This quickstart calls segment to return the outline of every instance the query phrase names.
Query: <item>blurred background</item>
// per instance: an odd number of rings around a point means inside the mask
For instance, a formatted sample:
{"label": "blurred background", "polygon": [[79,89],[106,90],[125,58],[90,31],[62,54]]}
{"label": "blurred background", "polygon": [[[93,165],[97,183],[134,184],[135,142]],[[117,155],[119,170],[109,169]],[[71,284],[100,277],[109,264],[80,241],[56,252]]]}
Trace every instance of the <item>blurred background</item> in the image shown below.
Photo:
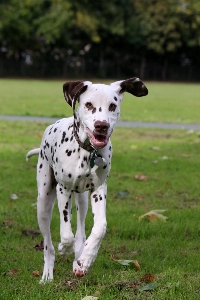
{"label": "blurred background", "polygon": [[101,78],[125,78],[136,76],[146,80],[179,81],[200,81],[200,0],[100,0],[96,1],[88,0],[0,0],[0,78],[8,77],[57,78],[82,78],[86,77]]}

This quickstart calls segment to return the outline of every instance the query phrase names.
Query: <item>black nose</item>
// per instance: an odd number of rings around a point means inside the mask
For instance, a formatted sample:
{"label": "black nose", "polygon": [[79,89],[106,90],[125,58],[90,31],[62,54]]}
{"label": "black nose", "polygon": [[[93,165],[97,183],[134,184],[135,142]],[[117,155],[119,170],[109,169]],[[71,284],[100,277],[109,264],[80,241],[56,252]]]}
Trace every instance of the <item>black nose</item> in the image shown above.
{"label": "black nose", "polygon": [[94,123],[95,131],[97,134],[107,134],[107,132],[110,126],[109,123],[108,123],[105,121],[97,121]]}

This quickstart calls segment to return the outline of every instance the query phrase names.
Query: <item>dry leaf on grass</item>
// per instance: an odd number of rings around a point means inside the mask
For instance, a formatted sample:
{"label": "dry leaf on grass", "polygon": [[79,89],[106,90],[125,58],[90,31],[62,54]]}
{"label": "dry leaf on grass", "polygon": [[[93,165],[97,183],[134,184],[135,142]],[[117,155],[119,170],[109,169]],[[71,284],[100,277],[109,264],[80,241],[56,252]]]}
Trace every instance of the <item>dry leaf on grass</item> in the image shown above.
{"label": "dry leaf on grass", "polygon": [[14,225],[14,220],[12,219],[4,219],[6,220],[2,221],[1,225],[4,226],[6,226],[10,228]]}
{"label": "dry leaf on grass", "polygon": [[121,199],[127,197],[129,195],[129,191],[128,190],[125,190],[123,191],[118,192],[117,196],[116,194],[116,198],[120,198]]}
{"label": "dry leaf on grass", "polygon": [[39,277],[40,276],[40,272],[36,270],[32,272],[32,275],[36,277]]}
{"label": "dry leaf on grass", "polygon": [[33,248],[35,248],[37,250],[43,250],[44,248],[44,243],[42,240],[41,243],[34,246]]}
{"label": "dry leaf on grass", "polygon": [[145,286],[141,287],[138,288],[138,291],[142,292],[143,291],[147,291],[155,289],[158,285],[155,281],[154,283],[150,283]]}
{"label": "dry leaf on grass", "polygon": [[132,263],[135,261],[132,260],[114,260],[124,266],[129,266],[131,262]]}
{"label": "dry leaf on grass", "polygon": [[148,180],[148,176],[145,175],[140,173],[141,174],[136,174],[134,177],[135,180],[142,181],[147,181]]}
{"label": "dry leaf on grass", "polygon": [[161,214],[167,210],[153,210],[149,212],[143,215],[142,215],[137,219],[140,221],[145,218],[147,218],[150,222],[158,220],[166,221],[168,218],[165,216]]}
{"label": "dry leaf on grass", "polygon": [[15,194],[11,194],[10,197],[12,200],[17,200],[18,198],[19,197]]}
{"label": "dry leaf on grass", "polygon": [[155,278],[153,274],[145,274],[140,280],[140,281],[148,283],[151,282],[155,282]]}
{"label": "dry leaf on grass", "polygon": [[16,269],[12,269],[10,270],[9,270],[7,274],[10,276],[14,275],[22,273],[21,272],[21,270]]}
{"label": "dry leaf on grass", "polygon": [[30,236],[29,235],[33,237],[38,237],[36,236],[40,235],[40,232],[35,230],[30,229],[26,229],[22,231],[22,235],[26,236]]}
{"label": "dry leaf on grass", "polygon": [[141,268],[137,260],[134,260],[133,263],[135,265],[136,269],[140,271],[141,269]]}
{"label": "dry leaf on grass", "polygon": [[97,297],[91,296],[87,296],[82,299],[83,300],[97,300],[99,298]]}

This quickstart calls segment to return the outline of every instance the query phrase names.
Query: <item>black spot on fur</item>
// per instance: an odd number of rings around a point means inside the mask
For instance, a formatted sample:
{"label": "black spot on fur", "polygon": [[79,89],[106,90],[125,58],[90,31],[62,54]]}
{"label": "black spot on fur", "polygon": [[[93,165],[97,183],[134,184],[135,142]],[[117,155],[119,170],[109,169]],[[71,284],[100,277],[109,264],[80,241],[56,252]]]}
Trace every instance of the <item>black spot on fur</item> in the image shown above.
{"label": "black spot on fur", "polygon": [[69,139],[67,138],[65,138],[65,142],[68,142]]}
{"label": "black spot on fur", "polygon": [[41,149],[40,154],[41,158],[44,159],[42,150]]}
{"label": "black spot on fur", "polygon": [[105,169],[107,168],[107,165],[106,165],[102,168]]}
{"label": "black spot on fur", "polygon": [[63,210],[63,215],[66,216],[68,215],[68,211],[67,210]]}
{"label": "black spot on fur", "polygon": [[68,151],[67,155],[70,156],[72,152],[71,150],[69,151]]}
{"label": "black spot on fur", "polygon": [[96,112],[96,108],[94,107],[92,111],[92,115],[93,114]]}
{"label": "black spot on fur", "polygon": [[71,178],[71,174],[69,172],[68,177]]}
{"label": "black spot on fur", "polygon": [[96,198],[97,196],[97,194],[95,194],[94,193],[93,198]]}
{"label": "black spot on fur", "polygon": [[117,97],[114,97],[114,100],[117,101],[118,101]]}
{"label": "black spot on fur", "polygon": [[43,166],[43,164],[40,164],[39,168],[41,169]]}
{"label": "black spot on fur", "polygon": [[66,133],[67,132],[63,131],[61,142],[61,145],[63,143],[65,139]]}
{"label": "black spot on fur", "polygon": [[86,188],[89,188],[90,185],[88,184],[87,183]]}
{"label": "black spot on fur", "polygon": [[99,112],[103,111],[102,110],[101,106],[99,109]]}
{"label": "black spot on fur", "polygon": [[70,139],[71,142],[73,139],[73,134]]}

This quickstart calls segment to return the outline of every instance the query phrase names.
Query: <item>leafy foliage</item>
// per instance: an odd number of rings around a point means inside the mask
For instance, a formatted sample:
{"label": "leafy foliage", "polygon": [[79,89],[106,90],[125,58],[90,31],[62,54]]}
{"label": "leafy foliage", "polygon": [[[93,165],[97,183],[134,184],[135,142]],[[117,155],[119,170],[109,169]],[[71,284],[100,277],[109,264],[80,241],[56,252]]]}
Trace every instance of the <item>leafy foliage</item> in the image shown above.
{"label": "leafy foliage", "polygon": [[168,61],[177,61],[182,66],[199,63],[198,53],[200,45],[200,11],[199,0],[168,0],[164,1],[144,0],[121,0],[83,1],[77,0],[73,1],[67,0],[24,0],[20,1],[14,0],[0,2],[0,58],[9,59],[11,58],[25,60],[28,54],[31,58],[31,63],[44,60],[61,61],[64,65],[63,73],[66,73],[70,66],[84,68],[84,72],[88,71],[85,65],[92,61],[94,66],[98,63],[100,69],[98,73],[105,77],[109,75],[109,61],[113,63],[118,73],[125,71],[134,72],[131,66],[138,60],[140,67],[138,71],[143,76],[147,59],[156,62],[156,57],[160,58],[163,78],[165,78]]}

